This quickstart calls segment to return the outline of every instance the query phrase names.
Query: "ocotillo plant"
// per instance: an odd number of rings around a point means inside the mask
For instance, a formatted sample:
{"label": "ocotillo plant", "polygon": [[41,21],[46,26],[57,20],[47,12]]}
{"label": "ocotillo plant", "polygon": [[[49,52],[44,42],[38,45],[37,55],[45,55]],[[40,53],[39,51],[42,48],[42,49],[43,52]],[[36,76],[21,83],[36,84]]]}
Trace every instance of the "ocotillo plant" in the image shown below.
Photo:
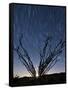
{"label": "ocotillo plant", "polygon": [[[55,65],[58,60],[59,62],[58,57],[61,53],[62,54],[65,44],[65,41],[61,40],[60,39],[59,44],[58,42],[56,46],[55,44],[55,47],[51,49],[51,46],[49,46],[51,42],[52,38],[51,37],[47,37],[44,43],[44,47],[43,48],[40,52],[40,62],[38,68],[38,75],[39,77],[44,75]],[[26,68],[28,72],[29,72],[32,77],[36,77],[36,71],[30,57],[29,56],[27,50],[24,48],[22,43],[23,35],[21,35],[19,39],[19,44],[17,48],[14,48],[15,52],[16,51],[20,61]]]}

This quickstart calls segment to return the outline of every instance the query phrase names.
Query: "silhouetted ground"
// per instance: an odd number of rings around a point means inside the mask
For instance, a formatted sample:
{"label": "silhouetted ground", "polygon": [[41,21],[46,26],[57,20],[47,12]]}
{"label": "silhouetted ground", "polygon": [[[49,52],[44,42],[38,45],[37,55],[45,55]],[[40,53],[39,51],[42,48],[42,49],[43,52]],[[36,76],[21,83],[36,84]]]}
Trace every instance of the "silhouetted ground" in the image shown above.
{"label": "silhouetted ground", "polygon": [[23,86],[36,85],[40,85],[53,84],[59,84],[66,83],[66,73],[55,73],[57,74],[52,74],[46,75],[39,77],[34,78],[32,77],[28,77],[18,78],[14,78],[11,83],[11,86]]}

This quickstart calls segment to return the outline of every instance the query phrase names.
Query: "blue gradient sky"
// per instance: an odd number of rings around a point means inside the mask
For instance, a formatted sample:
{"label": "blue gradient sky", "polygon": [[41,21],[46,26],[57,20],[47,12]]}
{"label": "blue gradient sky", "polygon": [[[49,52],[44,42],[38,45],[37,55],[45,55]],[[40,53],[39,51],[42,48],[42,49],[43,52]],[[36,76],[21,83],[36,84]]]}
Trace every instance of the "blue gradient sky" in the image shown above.
{"label": "blue gradient sky", "polygon": [[[14,47],[17,47],[19,44],[19,40],[18,42],[20,34],[23,33],[24,37],[23,35],[23,41],[22,41],[24,48],[26,48],[27,51],[29,55],[30,56],[36,70],[37,73],[37,71],[40,59],[39,55],[40,47],[42,48],[43,47],[43,43],[47,36],[49,35],[53,37],[53,39],[51,43],[52,48],[54,48],[57,43],[58,43],[61,38],[64,40],[65,38],[65,8],[63,7],[55,7],[41,6],[21,5],[14,5],[12,13],[14,13],[14,23],[13,21],[14,28],[13,26],[14,30]],[[17,75],[21,77],[26,76],[30,76],[24,65],[23,66],[19,60],[18,56],[16,52],[12,53],[14,54],[13,63],[14,61],[13,65],[14,75],[15,76]],[[47,73],[51,74],[49,73],[55,73],[64,72],[65,70],[65,52],[63,51],[62,55],[58,57],[60,59],[59,62],[57,62],[55,66]]]}

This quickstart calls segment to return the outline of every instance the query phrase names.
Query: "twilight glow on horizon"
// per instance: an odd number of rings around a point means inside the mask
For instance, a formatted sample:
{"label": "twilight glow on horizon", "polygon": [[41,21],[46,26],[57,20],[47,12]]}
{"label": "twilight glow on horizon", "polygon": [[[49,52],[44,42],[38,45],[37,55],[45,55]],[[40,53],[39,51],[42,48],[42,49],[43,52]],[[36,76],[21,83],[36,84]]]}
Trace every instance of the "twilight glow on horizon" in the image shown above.
{"label": "twilight glow on horizon", "polygon": [[[20,34],[23,34],[23,38],[22,42],[24,47],[27,51],[32,61],[35,68],[37,74],[35,75],[38,76],[38,69],[40,58],[39,51],[40,53],[40,46],[41,48],[43,47],[43,43],[48,35],[50,35],[54,38],[53,39],[51,43],[52,46],[50,47],[54,48],[55,46],[59,41],[61,39],[65,40],[65,8],[63,7],[53,7],[49,6],[29,5],[14,5],[13,10],[12,8],[13,17],[14,21],[13,19],[13,34],[14,38],[13,43],[14,47],[17,47],[19,44],[19,38]],[[14,56],[13,61],[13,70],[14,78],[17,74],[20,77],[29,76],[30,76],[30,75],[23,64],[20,61],[16,52],[14,52],[13,55]],[[65,72],[65,49],[62,54],[58,57],[59,60],[47,74],[57,73],[64,72]]]}

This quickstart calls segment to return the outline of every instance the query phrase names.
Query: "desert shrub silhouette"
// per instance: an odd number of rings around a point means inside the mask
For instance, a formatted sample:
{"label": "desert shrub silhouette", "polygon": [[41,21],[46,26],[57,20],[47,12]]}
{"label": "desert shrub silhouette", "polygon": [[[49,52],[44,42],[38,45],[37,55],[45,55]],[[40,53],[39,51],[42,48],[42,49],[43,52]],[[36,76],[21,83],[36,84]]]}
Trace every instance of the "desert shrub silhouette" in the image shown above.
{"label": "desert shrub silhouette", "polygon": [[[55,64],[59,61],[58,57],[61,53],[62,55],[63,50],[65,46],[65,41],[61,40],[60,40],[58,44],[57,42],[57,46],[56,44],[54,48],[51,48],[51,46],[49,46],[51,42],[52,38],[53,37],[48,36],[44,42],[44,46],[43,47],[41,51],[40,49],[40,60],[38,68],[38,76],[41,77],[39,76],[44,76]],[[18,56],[21,63],[25,66],[27,70],[30,74],[32,77],[36,77],[36,71],[32,61],[31,60],[31,59],[27,51],[23,46],[22,40],[23,38],[23,34],[22,34],[19,39],[19,45],[16,49],[15,47],[14,49],[16,52]],[[48,47],[48,51],[47,49]],[[47,52],[47,56],[46,54]]]}

